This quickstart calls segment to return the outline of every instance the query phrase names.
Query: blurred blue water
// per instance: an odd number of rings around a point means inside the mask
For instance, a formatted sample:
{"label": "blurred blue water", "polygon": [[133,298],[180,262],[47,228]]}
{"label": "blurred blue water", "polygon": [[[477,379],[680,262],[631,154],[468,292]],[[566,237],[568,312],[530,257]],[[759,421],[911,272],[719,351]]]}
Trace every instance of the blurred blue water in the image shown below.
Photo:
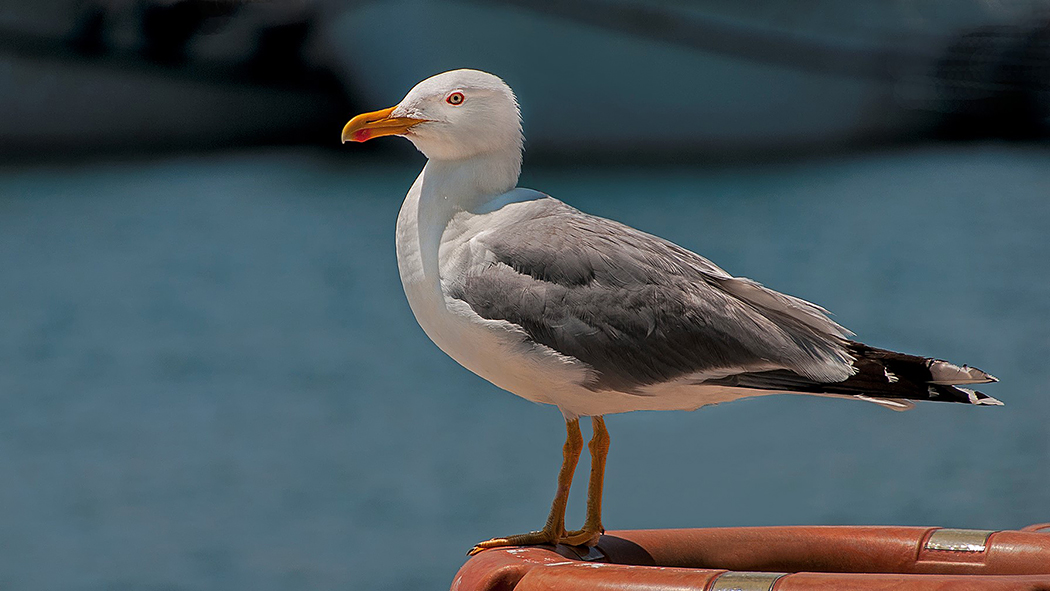
{"label": "blurred blue water", "polygon": [[[379,163],[349,151],[338,156],[281,151],[119,164],[0,169],[0,587],[7,589],[445,589],[472,542],[540,526],[550,503],[563,432],[559,412],[505,394],[463,370],[433,346],[412,319],[397,278],[392,237],[395,212],[421,161]],[[1050,153],[1029,147],[968,144],[789,164],[714,169],[528,168],[523,181],[586,210],[621,220],[704,253],[729,271],[823,304],[868,343],[975,364],[1003,379],[985,390],[1008,403],[1002,409],[926,403],[907,414],[849,401],[792,397],[742,401],[693,413],[636,413],[612,417],[604,522],[611,528],[873,523],[1012,528],[1050,519],[1046,493],[1050,488]],[[570,526],[582,519],[583,468],[571,503]]]}

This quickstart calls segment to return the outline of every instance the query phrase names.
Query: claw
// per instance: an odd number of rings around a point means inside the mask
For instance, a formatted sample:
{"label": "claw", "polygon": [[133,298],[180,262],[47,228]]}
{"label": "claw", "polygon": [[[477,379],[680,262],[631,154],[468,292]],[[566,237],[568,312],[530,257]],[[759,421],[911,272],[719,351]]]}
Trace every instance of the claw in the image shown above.
{"label": "claw", "polygon": [[546,529],[539,531],[499,538],[495,538],[478,543],[468,552],[468,556],[472,556],[486,549],[511,546],[552,545],[556,545],[563,536],[565,531],[555,532],[553,529],[549,530]]}
{"label": "claw", "polygon": [[604,532],[604,528],[599,525],[597,529],[586,528],[568,532],[559,539],[559,543],[574,546],[580,546],[593,547],[597,545],[600,538]]}

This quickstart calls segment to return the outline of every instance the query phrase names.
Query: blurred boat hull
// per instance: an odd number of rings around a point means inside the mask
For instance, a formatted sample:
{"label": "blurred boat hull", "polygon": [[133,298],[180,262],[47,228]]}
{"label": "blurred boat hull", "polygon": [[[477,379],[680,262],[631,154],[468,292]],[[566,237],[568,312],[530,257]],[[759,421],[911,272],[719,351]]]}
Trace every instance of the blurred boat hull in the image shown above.
{"label": "blurred boat hull", "polygon": [[[417,81],[443,70],[470,67],[498,73],[518,92],[523,109],[528,148],[564,152],[701,152],[712,156],[758,150],[825,149],[928,135],[945,120],[940,84],[932,77],[957,32],[992,21],[981,5],[958,3],[950,22],[932,23],[920,35],[895,22],[892,14],[853,14],[859,18],[876,18],[882,26],[863,35],[792,30],[767,18],[747,24],[694,10],[669,11],[642,3],[582,1],[533,4],[542,8],[473,3],[405,1],[367,4],[347,10],[334,26],[333,41],[339,48],[341,74],[356,96],[367,105],[390,105]],[[628,4],[637,12],[624,15],[608,14]],[[564,6],[587,4],[574,12]]]}
{"label": "blurred boat hull", "polygon": [[331,118],[334,127],[344,104],[336,94],[300,89],[262,86],[175,76],[161,70],[147,72],[121,70],[90,63],[60,63],[0,55],[0,67],[13,82],[5,93],[0,90],[0,110],[6,114],[0,128],[0,158],[91,155],[103,152],[126,151],[158,151],[193,148],[223,148],[248,144],[309,142],[303,131],[316,130]]}

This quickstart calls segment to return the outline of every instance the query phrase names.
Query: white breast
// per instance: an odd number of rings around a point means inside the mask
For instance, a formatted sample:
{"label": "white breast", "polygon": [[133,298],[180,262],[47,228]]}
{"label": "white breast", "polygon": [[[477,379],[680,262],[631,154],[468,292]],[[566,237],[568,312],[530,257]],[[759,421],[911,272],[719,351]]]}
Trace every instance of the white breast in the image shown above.
{"label": "white breast", "polygon": [[463,301],[448,297],[446,288],[459,274],[465,273],[486,254],[472,251],[472,238],[512,217],[523,215],[520,204],[507,199],[496,208],[480,208],[484,213],[445,210],[445,200],[421,197],[419,180],[408,193],[398,217],[396,243],[399,271],[409,304],[419,324],[439,348],[466,368],[499,387],[536,402],[557,404],[568,392],[581,393],[586,390],[581,386],[589,377],[589,370],[577,360],[559,354],[552,349],[528,341],[523,330],[508,322],[481,318]]}
{"label": "white breast", "polygon": [[467,303],[448,296],[448,287],[476,266],[494,263],[489,252],[475,238],[486,232],[498,232],[500,227],[528,217],[534,196],[514,191],[485,201],[468,210],[450,205],[450,201],[434,194],[421,194],[425,169],[408,194],[398,217],[396,243],[399,271],[409,304],[419,324],[435,344],[464,367],[501,388],[532,401],[557,405],[566,417],[601,415],[638,410],[687,410],[755,394],[741,389],[692,385],[680,382],[655,385],[640,392],[594,391],[583,386],[593,378],[593,370],[578,360],[531,341],[520,327],[506,321],[484,319],[472,310]]}

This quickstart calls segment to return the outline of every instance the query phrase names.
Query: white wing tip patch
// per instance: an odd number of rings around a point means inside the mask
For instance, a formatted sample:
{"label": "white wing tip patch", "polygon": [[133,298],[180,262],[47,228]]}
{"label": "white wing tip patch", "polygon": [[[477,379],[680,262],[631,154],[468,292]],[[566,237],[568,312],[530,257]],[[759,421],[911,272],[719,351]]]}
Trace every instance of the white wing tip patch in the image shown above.
{"label": "white wing tip patch", "polygon": [[931,376],[930,383],[944,385],[972,384],[998,382],[997,378],[981,370],[967,365],[959,366],[943,360],[930,360],[929,365]]}
{"label": "white wing tip patch", "polygon": [[1004,403],[997,399],[983,394],[983,398],[979,397],[977,392],[963,388],[958,389],[965,392],[971,404],[985,405],[1000,406],[1004,406]]}

